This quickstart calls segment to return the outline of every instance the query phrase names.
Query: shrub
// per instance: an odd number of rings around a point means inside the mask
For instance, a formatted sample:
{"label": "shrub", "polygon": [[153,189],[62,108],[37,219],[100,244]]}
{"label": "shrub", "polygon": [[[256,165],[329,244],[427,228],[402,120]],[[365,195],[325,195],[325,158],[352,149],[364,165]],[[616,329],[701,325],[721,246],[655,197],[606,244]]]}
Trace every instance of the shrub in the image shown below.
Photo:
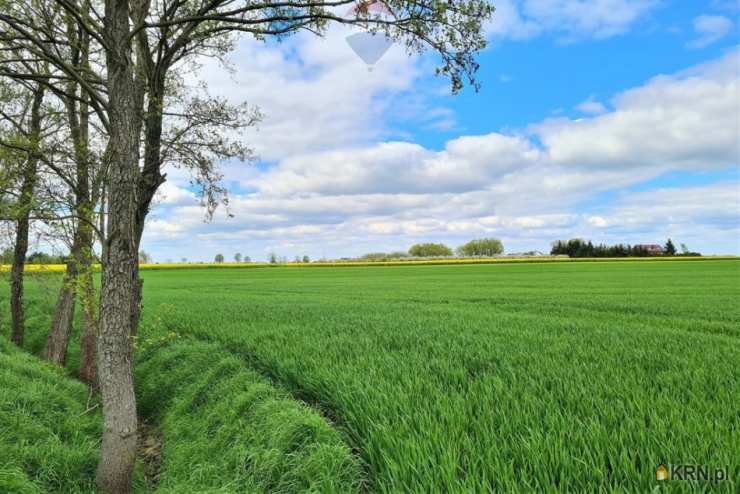
{"label": "shrub", "polygon": [[424,243],[413,245],[409,250],[409,255],[416,257],[439,257],[452,256],[453,254],[452,250],[444,244],[436,243]]}
{"label": "shrub", "polygon": [[472,240],[458,248],[459,255],[463,257],[492,257],[503,253],[504,249],[502,242],[498,239],[494,238],[485,238]]}

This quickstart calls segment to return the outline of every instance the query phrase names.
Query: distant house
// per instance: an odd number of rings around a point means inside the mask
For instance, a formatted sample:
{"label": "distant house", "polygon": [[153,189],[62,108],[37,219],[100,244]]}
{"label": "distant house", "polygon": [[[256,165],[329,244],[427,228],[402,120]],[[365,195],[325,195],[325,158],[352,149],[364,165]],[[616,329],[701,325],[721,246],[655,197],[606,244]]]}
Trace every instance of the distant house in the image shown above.
{"label": "distant house", "polygon": [[524,257],[540,257],[548,255],[536,250],[534,251],[520,252],[510,253],[505,255],[505,257],[521,258]]}
{"label": "distant house", "polygon": [[646,244],[642,245],[636,245],[632,248],[642,250],[646,252],[650,255],[661,255],[665,252],[661,245],[653,244]]}

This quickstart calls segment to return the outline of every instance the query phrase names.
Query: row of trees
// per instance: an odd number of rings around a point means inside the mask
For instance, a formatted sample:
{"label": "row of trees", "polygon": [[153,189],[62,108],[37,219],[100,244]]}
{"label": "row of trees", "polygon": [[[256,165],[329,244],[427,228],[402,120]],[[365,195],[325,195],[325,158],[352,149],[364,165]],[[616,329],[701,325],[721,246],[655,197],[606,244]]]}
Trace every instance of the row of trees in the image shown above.
{"label": "row of trees", "polygon": [[[486,45],[482,27],[494,9],[484,0],[417,1],[383,0],[388,16],[376,16],[367,5],[378,0],[297,0],[259,3],[243,0],[0,0],[0,217],[12,230],[11,304],[12,339],[22,346],[24,333],[23,288],[29,233],[36,226],[55,241],[67,244],[70,254],[44,351],[45,358],[60,365],[65,361],[76,301],[82,305],[81,378],[100,390],[104,420],[97,484],[101,493],[130,493],[137,440],[137,418],[132,368],[133,356],[132,336],[137,335],[143,285],[138,273],[140,244],[154,196],[166,179],[166,168],[171,165],[189,171],[200,191],[207,216],[227,200],[217,164],[226,159],[251,160],[251,149],[232,137],[259,121],[261,113],[245,104],[232,105],[225,99],[209,95],[206,87],[186,85],[185,76],[203,56],[221,60],[232,50],[240,34],[262,39],[284,37],[302,31],[321,35],[334,23],[353,25],[370,32],[381,32],[415,52],[431,48],[442,62],[438,72],[449,77],[454,93],[466,82],[475,85],[476,53]],[[101,265],[100,295],[95,293],[91,265],[97,256]]]}
{"label": "row of trees", "polygon": [[[65,264],[70,260],[68,255],[54,255],[39,251],[36,251],[26,255],[25,264]],[[12,249],[4,249],[0,254],[0,264],[4,264],[9,265],[13,263],[14,253]]]}
{"label": "row of trees", "polygon": [[668,239],[664,246],[654,246],[619,244],[612,245],[600,244],[595,245],[590,241],[578,238],[567,240],[559,240],[552,243],[551,255],[566,255],[570,257],[643,257],[659,255],[669,256],[680,255],[691,255],[695,256],[700,254],[695,252],[691,252],[685,244],[681,244],[681,254],[677,254],[677,250],[671,239]]}
{"label": "row of trees", "polygon": [[454,250],[442,243],[421,243],[411,246],[407,252],[402,251],[398,251],[386,253],[382,252],[373,252],[364,255],[359,259],[373,261],[378,261],[390,259],[400,259],[408,257],[450,257],[454,255],[461,257],[490,257],[502,254],[504,251],[503,243],[498,239],[494,238],[484,238],[472,240]]}
{"label": "row of trees", "polygon": [[[280,257],[274,253],[270,253],[268,256],[269,263],[274,264],[283,264],[289,262],[286,257]],[[248,256],[243,256],[239,253],[235,253],[233,257],[235,263],[250,263],[252,259]],[[299,263],[307,263],[311,262],[309,256],[305,255],[303,256],[295,256],[292,262]],[[223,254],[217,254],[214,258],[214,263],[225,263],[225,258]]]}
{"label": "row of trees", "polygon": [[[502,254],[504,251],[503,243],[498,239],[494,238],[483,238],[481,239],[474,239],[455,249],[455,253],[461,257],[490,257]],[[453,256],[453,250],[444,244],[438,243],[422,243],[413,245],[409,250],[409,255],[416,257],[444,257]]]}
{"label": "row of trees", "polygon": [[[252,259],[248,256],[244,256],[240,253],[234,253],[233,259],[235,263],[250,263]],[[214,263],[224,263],[225,259],[224,255],[219,253],[214,258]]]}

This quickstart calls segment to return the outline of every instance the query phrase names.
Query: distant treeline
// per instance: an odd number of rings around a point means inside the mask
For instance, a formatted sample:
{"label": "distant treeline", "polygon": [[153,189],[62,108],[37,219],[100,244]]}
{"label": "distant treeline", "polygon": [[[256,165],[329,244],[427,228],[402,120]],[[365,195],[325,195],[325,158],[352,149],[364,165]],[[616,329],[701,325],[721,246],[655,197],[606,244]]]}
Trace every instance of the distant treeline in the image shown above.
{"label": "distant treeline", "polygon": [[587,241],[583,239],[577,238],[568,240],[559,240],[552,243],[551,255],[566,255],[570,257],[637,257],[660,256],[700,256],[701,254],[697,252],[691,252],[685,244],[681,244],[681,253],[677,252],[676,248],[671,239],[669,239],[664,246],[654,245],[637,245],[621,244],[610,245],[602,244],[594,245],[591,241]]}
{"label": "distant treeline", "polygon": [[[26,256],[26,264],[65,264],[67,261],[69,256],[52,255],[42,252],[34,252]],[[12,264],[13,260],[14,254],[12,249],[4,249],[0,254],[0,264]]]}
{"label": "distant treeline", "polygon": [[374,252],[363,255],[358,259],[364,261],[385,261],[397,259],[414,258],[440,258],[451,257],[456,254],[459,257],[491,257],[499,255],[503,253],[504,247],[500,239],[490,238],[473,239],[467,243],[456,248],[453,253],[453,249],[442,243],[421,243],[411,246],[407,252],[403,251],[387,252]]}

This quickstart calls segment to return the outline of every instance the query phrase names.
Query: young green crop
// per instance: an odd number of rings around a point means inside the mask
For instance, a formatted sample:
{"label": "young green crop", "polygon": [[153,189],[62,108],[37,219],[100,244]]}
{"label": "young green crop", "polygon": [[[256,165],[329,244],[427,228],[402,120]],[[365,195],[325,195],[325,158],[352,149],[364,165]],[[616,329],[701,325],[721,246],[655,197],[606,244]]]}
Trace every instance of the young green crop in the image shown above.
{"label": "young green crop", "polygon": [[175,330],[182,338],[209,341],[230,361],[235,358],[327,416],[363,461],[370,492],[646,492],[655,489],[654,470],[659,463],[694,463],[730,467],[730,480],[714,485],[671,481],[671,491],[737,492],[740,451],[740,303],[740,261],[561,263],[316,269],[215,269],[146,271],[141,338],[155,340]]}
{"label": "young green crop", "polygon": [[208,492],[293,493],[349,494],[360,491],[362,476],[359,463],[337,432],[315,411],[295,400],[215,344],[181,340],[167,342],[164,347],[143,352],[136,365],[140,414],[160,424],[163,437],[163,461],[156,491],[160,493]]}
{"label": "young green crop", "polygon": [[[733,261],[679,263],[611,263],[396,267],[297,270],[293,269],[145,272],[147,318],[155,316],[159,303],[172,304],[168,325],[182,334],[215,342],[291,391],[294,396],[327,411],[368,466],[372,490],[379,492],[600,491],[649,491],[655,486],[654,469],[662,461],[736,466],[740,453],[738,410],[740,392],[740,263]],[[715,487],[720,491],[733,492],[738,477]],[[677,490],[697,487],[679,483]]]}

